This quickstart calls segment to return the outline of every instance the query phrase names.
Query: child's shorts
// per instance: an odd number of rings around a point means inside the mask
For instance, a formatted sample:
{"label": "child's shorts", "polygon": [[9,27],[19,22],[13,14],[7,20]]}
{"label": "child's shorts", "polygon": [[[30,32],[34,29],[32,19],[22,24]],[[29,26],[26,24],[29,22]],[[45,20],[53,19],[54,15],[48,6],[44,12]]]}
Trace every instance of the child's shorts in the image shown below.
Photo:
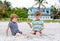
{"label": "child's shorts", "polygon": [[18,33],[22,34],[22,32],[20,31],[15,31],[17,32],[11,34],[14,36],[17,34],[15,33]]}
{"label": "child's shorts", "polygon": [[33,28],[34,31],[42,31],[44,29],[42,28],[37,29]]}

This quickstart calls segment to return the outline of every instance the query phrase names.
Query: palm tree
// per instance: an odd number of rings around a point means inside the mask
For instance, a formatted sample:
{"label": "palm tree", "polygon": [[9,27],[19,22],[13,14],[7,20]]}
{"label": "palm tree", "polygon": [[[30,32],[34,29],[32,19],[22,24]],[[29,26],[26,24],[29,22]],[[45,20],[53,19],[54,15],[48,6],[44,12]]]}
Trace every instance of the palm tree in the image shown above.
{"label": "palm tree", "polygon": [[7,2],[6,0],[2,1],[4,2],[0,1],[0,16],[5,17],[7,15],[7,11],[11,10],[10,9],[10,2]]}
{"label": "palm tree", "polygon": [[57,8],[56,10],[56,7],[52,5],[50,8],[51,8],[51,17],[54,18],[56,17],[58,10]]}
{"label": "palm tree", "polygon": [[2,1],[0,1],[0,4],[2,4]]}
{"label": "palm tree", "polygon": [[5,4],[8,8],[9,7],[11,6],[10,2],[6,2],[8,1],[6,0],[4,2],[4,6]]}
{"label": "palm tree", "polygon": [[45,1],[47,0],[34,0],[38,2],[36,3],[32,6],[39,4],[38,8],[40,11],[40,6],[43,5],[41,6],[46,7],[42,4],[44,3],[49,4]]}

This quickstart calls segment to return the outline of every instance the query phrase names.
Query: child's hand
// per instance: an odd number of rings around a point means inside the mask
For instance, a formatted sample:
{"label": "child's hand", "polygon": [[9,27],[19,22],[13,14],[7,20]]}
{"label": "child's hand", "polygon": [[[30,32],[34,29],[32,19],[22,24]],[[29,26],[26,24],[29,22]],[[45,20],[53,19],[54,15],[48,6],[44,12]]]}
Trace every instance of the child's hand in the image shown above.
{"label": "child's hand", "polygon": [[8,34],[5,35],[8,36]]}
{"label": "child's hand", "polygon": [[29,22],[28,24],[30,27],[31,29],[32,27],[32,26]]}
{"label": "child's hand", "polygon": [[42,29],[47,29],[43,27]]}
{"label": "child's hand", "polygon": [[32,34],[35,32],[32,30],[31,33]]}

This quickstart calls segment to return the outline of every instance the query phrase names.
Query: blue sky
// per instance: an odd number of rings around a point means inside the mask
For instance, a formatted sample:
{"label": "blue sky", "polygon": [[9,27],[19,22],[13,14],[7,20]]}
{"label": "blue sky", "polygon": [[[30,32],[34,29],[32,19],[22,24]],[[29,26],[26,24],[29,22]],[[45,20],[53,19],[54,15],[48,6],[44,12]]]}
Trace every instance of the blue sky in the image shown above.
{"label": "blue sky", "polygon": [[[10,2],[11,2],[11,6],[14,7],[21,7],[19,8],[26,7],[26,8],[33,7],[31,6],[37,2],[33,0],[6,0]],[[49,3],[47,4],[43,4],[47,7],[51,7],[49,6],[53,5],[57,7],[59,7],[60,5],[60,3],[58,3],[58,0],[45,0]],[[39,6],[37,5],[33,6],[35,7]],[[1,0],[3,1],[5,0]],[[41,7],[42,7],[42,6],[41,5]]]}

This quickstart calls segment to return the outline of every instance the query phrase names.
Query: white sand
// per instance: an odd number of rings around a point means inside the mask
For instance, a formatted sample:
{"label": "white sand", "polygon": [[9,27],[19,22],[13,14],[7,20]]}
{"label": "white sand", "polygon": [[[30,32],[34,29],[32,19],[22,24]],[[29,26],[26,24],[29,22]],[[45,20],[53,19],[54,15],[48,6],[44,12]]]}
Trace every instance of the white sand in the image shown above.
{"label": "white sand", "polygon": [[25,34],[27,34],[25,35],[30,37],[31,38],[20,37],[14,38],[11,34],[11,32],[9,32],[9,36],[6,36],[5,34],[5,30],[7,26],[8,22],[0,22],[0,41],[60,41],[60,23],[45,23],[45,29],[41,32],[43,32],[43,36],[41,37],[40,37],[38,32],[36,36],[35,36],[31,34],[31,29],[27,23],[26,22],[18,23],[19,29]]}

